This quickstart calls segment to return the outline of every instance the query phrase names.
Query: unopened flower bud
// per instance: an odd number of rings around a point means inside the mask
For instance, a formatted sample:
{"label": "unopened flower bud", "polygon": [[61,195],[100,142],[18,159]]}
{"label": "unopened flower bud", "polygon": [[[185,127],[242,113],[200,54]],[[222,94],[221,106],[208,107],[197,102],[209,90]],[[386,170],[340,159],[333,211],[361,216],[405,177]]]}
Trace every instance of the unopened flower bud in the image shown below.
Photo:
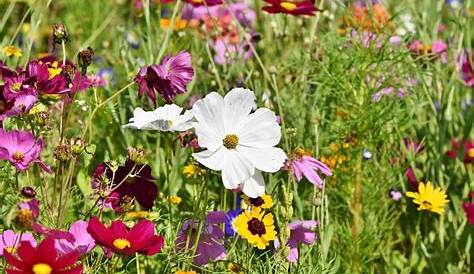
{"label": "unopened flower bud", "polygon": [[58,145],[54,150],[54,154],[55,158],[59,161],[65,162],[69,160],[70,158],[70,150],[69,146],[65,144],[60,144],[62,145]]}
{"label": "unopened flower bud", "polygon": [[81,51],[77,54],[78,64],[80,68],[81,66],[81,71],[82,75],[84,75],[88,72],[87,71],[88,66],[90,66],[92,62],[92,57],[94,56],[94,52],[92,48],[90,47],[89,47],[86,49]]}
{"label": "unopened flower bud", "polygon": [[59,23],[53,25],[53,34],[54,42],[58,44],[60,44],[63,42],[65,43],[69,41],[69,36],[65,26],[61,23]]}
{"label": "unopened flower bud", "polygon": [[24,197],[29,198],[34,198],[36,196],[36,192],[32,187],[26,186],[21,189],[21,193]]}
{"label": "unopened flower bud", "polygon": [[71,140],[71,151],[75,156],[79,155],[84,151],[85,145],[85,141],[82,139],[78,137],[79,138],[73,138],[75,139]]}

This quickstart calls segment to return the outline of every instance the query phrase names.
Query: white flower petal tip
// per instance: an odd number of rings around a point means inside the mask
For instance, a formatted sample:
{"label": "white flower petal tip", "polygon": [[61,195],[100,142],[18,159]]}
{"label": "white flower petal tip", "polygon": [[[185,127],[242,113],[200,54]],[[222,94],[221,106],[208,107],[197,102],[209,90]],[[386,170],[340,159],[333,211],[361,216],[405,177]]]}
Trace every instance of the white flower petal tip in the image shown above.
{"label": "white flower petal tip", "polygon": [[124,128],[132,128],[142,130],[153,130],[166,132],[179,131],[186,131],[194,126],[194,116],[192,111],[187,110],[181,116],[182,108],[174,104],[168,104],[151,111],[145,111],[139,107],[134,110],[134,117],[130,118],[129,123],[121,127]]}

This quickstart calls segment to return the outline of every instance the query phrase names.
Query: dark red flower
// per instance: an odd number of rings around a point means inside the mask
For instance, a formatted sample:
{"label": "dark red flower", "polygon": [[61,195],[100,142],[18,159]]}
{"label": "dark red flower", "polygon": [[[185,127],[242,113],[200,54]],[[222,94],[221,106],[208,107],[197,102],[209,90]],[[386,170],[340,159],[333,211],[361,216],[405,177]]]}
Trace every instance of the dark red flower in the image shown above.
{"label": "dark red flower", "polygon": [[148,220],[142,220],[136,224],[133,228],[129,228],[120,220],[113,221],[110,227],[106,227],[97,217],[93,217],[89,222],[87,230],[92,237],[93,237],[97,244],[103,246],[108,252],[112,251],[112,252],[124,255],[133,255],[136,253],[152,256],[160,252],[164,244],[164,238],[160,235],[154,235],[154,224]]}
{"label": "dark red flower", "polygon": [[474,226],[474,191],[471,191],[469,194],[469,200],[471,201],[463,203],[463,207],[466,214],[466,216],[470,225]]}
{"label": "dark red flower", "polygon": [[[103,163],[99,165],[93,175],[92,184],[93,189],[99,192],[107,194],[105,202],[111,205],[114,209],[119,210],[124,202],[129,202],[130,199],[135,199],[140,205],[148,210],[152,208],[158,192],[158,189],[154,182],[154,178],[151,174],[151,167],[148,165],[139,165],[127,158],[125,165],[118,167],[114,174],[108,163]],[[109,185],[104,186],[102,183],[105,176],[108,179]]]}
{"label": "dark red flower", "polygon": [[3,253],[8,264],[6,270],[6,274],[78,274],[83,273],[83,268],[82,264],[77,262],[80,256],[78,252],[74,251],[59,257],[55,247],[55,241],[51,238],[47,238],[40,243],[36,248],[32,246],[30,242],[26,241],[21,242],[15,256],[7,252]]}
{"label": "dark red flower", "polygon": [[295,16],[300,15],[313,15],[317,11],[321,11],[314,6],[314,0],[293,1],[271,0],[264,0],[269,6],[263,7],[263,10],[269,13],[283,13],[290,14]]}
{"label": "dark red flower", "polygon": [[188,3],[189,3],[194,6],[211,6],[218,5],[223,3],[223,0],[183,0]]}
{"label": "dark red flower", "polygon": [[463,153],[462,154],[464,164],[468,164],[474,162],[474,144],[471,139],[463,140],[459,140],[453,139],[451,142],[452,146],[452,150],[447,151],[448,158],[449,157],[455,159],[457,158],[459,152]]}

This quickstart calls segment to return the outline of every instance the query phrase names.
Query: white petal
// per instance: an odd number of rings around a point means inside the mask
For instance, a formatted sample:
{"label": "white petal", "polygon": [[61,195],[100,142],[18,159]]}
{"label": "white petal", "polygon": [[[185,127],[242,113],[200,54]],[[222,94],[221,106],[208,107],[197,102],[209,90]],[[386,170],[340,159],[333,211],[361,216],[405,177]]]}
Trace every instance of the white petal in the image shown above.
{"label": "white petal", "polygon": [[193,127],[194,125],[194,116],[192,112],[193,111],[187,110],[183,115],[179,115],[173,122],[173,124],[171,128],[171,130],[176,131],[185,131]]}
{"label": "white petal", "polygon": [[225,148],[221,148],[215,151],[206,150],[198,153],[194,153],[192,154],[195,159],[200,163],[210,169],[218,171],[222,170],[224,162],[225,162],[226,154],[227,150]]}
{"label": "white petal", "polygon": [[251,147],[270,147],[274,146],[278,144],[281,138],[281,129],[276,120],[276,115],[270,110],[266,108],[260,108],[255,112],[249,115],[241,124],[236,134],[239,136],[239,144]]}
{"label": "white petal", "polygon": [[247,89],[239,88],[234,88],[224,97],[225,107],[224,122],[225,128],[227,133],[234,133],[241,121],[242,121],[247,117],[251,110],[256,98],[253,91]]}
{"label": "white petal", "polygon": [[195,123],[197,124],[194,124],[195,132],[198,138],[198,143],[200,147],[206,148],[212,151],[214,151],[223,146],[223,140],[224,136],[221,136],[217,134],[215,130],[204,125],[199,123]]}
{"label": "white petal", "polygon": [[222,169],[222,178],[224,186],[228,189],[233,189],[237,188],[239,184],[249,179],[254,173],[255,169],[251,163],[242,155],[238,151],[234,150],[229,150],[225,148],[221,148],[221,150],[226,150],[223,168]]}
{"label": "white petal", "polygon": [[179,117],[183,109],[179,106],[175,104],[168,104],[162,107],[164,107],[165,108],[166,112],[166,117],[163,118],[166,120],[168,120],[173,121]]}
{"label": "white petal", "polygon": [[130,118],[129,123],[123,126],[123,128],[132,128],[146,130],[151,130],[155,129],[155,128],[152,123],[152,122],[156,120],[153,111],[144,111],[144,110],[140,108],[136,108],[134,111],[134,117]]}
{"label": "white petal", "polygon": [[195,102],[193,106],[193,112],[195,117],[200,125],[208,127],[213,130],[216,131],[217,135],[224,136],[225,132],[224,127],[223,117],[224,113],[224,100],[221,95],[215,92],[212,92],[206,96],[206,97]]}
{"label": "white petal", "polygon": [[262,173],[257,170],[254,175],[247,180],[241,184],[241,186],[243,193],[251,198],[256,198],[259,196],[263,195],[265,192],[265,184],[264,179],[262,175]]}
{"label": "white petal", "polygon": [[274,147],[259,148],[255,148],[243,146],[238,146],[237,149],[240,152],[254,165],[256,169],[266,172],[276,172],[280,170],[284,163],[287,158],[286,154],[282,149]]}

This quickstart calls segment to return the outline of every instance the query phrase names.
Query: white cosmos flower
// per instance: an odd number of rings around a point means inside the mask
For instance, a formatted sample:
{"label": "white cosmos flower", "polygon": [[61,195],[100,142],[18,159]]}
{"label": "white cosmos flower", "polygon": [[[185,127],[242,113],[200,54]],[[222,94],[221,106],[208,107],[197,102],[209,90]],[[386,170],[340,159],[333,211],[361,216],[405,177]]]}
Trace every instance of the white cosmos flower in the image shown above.
{"label": "white cosmos flower", "polygon": [[261,108],[251,113],[255,98],[253,91],[240,88],[234,88],[223,98],[217,93],[213,92],[193,104],[193,113],[196,120],[195,129],[199,145],[207,150],[193,154],[194,158],[203,165],[213,170],[222,171],[222,180],[225,187],[231,189],[241,188],[246,195],[254,198],[263,194],[265,189],[263,177],[260,171],[269,172],[276,172],[282,167],[287,157],[282,149],[275,147],[279,142],[281,137],[281,129],[277,122],[275,114],[267,108]]}
{"label": "white cosmos flower", "polygon": [[134,111],[134,117],[130,118],[129,123],[123,126],[125,128],[133,128],[143,130],[174,131],[184,131],[192,128],[194,122],[193,117],[192,111],[188,110],[181,116],[182,108],[174,104],[168,104],[151,111],[145,111],[141,108],[136,108]]}

